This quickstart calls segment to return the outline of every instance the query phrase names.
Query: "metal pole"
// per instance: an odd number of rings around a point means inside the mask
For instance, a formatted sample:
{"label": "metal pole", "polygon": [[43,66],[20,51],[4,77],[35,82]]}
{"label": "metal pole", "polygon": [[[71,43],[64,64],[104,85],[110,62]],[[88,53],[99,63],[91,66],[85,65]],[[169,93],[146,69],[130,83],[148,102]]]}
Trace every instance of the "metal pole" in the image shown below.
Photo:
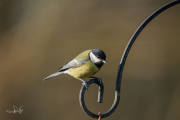
{"label": "metal pole", "polygon": [[[150,15],[138,28],[133,35],[129,41],[125,49],[120,62],[118,70],[116,82],[115,97],[113,105],[111,107],[106,113],[102,114],[101,115],[102,118],[105,118],[112,114],[114,112],[118,105],[120,100],[120,92],[121,82],[123,70],[125,63],[126,60],[129,52],[133,44],[140,33],[148,23],[158,15],[167,9],[179,3],[180,3],[180,0],[176,0],[174,1],[173,1],[163,6]],[[93,113],[88,110],[84,102],[84,95],[86,88],[83,86],[81,89],[79,99],[80,97],[79,101],[80,99],[80,104],[83,110],[90,116],[94,118],[98,118],[100,116],[98,115]],[[96,83],[99,81],[94,80],[93,82],[97,82]],[[92,81],[91,82],[92,84]]]}

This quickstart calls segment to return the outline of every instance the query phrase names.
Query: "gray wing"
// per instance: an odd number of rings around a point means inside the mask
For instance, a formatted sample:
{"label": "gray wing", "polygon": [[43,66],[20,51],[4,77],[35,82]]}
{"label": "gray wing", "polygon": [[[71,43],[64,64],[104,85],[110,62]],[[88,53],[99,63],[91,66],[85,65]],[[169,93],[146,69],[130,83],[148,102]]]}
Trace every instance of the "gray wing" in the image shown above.
{"label": "gray wing", "polygon": [[78,67],[82,65],[86,62],[90,60],[88,59],[82,61],[78,61],[75,59],[74,59],[72,60],[60,68],[59,67],[59,71],[62,71],[67,69],[70,68]]}

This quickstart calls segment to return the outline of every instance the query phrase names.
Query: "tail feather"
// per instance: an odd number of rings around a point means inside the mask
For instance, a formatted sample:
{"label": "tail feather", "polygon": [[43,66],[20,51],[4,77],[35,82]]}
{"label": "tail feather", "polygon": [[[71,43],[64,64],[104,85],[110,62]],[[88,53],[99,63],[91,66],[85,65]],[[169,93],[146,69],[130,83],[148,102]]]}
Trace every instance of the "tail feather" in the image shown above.
{"label": "tail feather", "polygon": [[43,79],[43,81],[44,81],[52,77],[62,74],[64,72],[58,72],[54,73]]}

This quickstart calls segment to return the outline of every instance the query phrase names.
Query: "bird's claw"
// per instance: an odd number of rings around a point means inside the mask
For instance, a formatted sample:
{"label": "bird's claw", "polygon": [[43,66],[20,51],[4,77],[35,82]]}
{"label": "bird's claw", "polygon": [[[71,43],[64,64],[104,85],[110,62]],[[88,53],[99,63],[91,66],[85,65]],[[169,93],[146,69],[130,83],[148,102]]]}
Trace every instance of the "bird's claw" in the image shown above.
{"label": "bird's claw", "polygon": [[86,87],[87,91],[89,86],[88,83],[84,81],[82,84],[82,85]]}
{"label": "bird's claw", "polygon": [[96,82],[96,87],[98,84],[101,85],[102,81],[102,79],[97,77],[94,77],[100,82],[97,84]]}

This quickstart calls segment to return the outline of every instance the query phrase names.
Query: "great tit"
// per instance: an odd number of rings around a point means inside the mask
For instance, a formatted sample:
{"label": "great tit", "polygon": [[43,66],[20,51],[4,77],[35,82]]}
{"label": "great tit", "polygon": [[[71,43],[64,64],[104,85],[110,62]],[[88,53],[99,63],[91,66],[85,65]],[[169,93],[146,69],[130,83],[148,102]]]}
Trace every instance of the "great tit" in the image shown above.
{"label": "great tit", "polygon": [[92,49],[94,50],[87,50],[81,53],[76,57],[66,64],[60,68],[59,67],[59,71],[55,73],[50,75],[44,79],[43,80],[43,81],[55,76],[59,75],[63,73],[69,74],[70,75],[77,79],[81,80],[87,89],[88,89],[88,84],[81,78],[88,78],[86,77],[97,78],[98,80],[102,80],[100,78],[92,76],[93,75],[98,72],[105,62],[107,64],[106,60],[106,56],[104,52],[102,50],[96,49]]}

